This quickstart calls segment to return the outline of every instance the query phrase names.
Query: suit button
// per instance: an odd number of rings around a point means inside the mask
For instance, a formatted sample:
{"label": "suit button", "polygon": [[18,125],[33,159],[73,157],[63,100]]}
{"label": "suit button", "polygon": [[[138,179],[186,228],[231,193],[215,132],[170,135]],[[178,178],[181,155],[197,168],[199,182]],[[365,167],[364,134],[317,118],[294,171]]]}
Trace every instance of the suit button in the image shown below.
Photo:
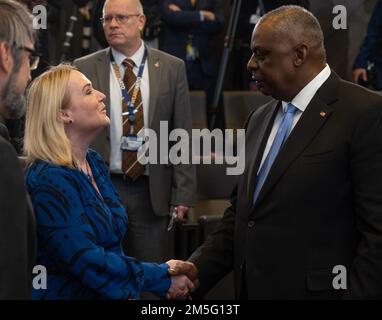
{"label": "suit button", "polygon": [[252,220],[248,222],[248,226],[249,228],[253,228],[255,224],[254,221],[253,222]]}

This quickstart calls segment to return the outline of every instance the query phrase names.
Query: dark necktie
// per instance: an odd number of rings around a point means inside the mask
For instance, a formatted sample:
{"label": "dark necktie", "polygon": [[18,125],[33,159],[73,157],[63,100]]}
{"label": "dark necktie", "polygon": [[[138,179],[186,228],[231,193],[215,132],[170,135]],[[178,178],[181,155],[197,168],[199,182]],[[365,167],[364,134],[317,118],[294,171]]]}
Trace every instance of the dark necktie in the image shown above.
{"label": "dark necktie", "polygon": [[[135,123],[131,126],[128,120],[128,116],[123,116],[123,136],[133,135],[137,135],[140,130],[144,128],[143,106],[140,88],[137,93],[134,102],[134,97],[133,97],[136,80],[137,79],[133,71],[134,63],[131,59],[126,59],[122,62],[126,67],[124,76],[123,81],[130,98],[134,103],[135,113]],[[144,165],[140,164],[137,159],[137,152],[125,150],[123,150],[122,157],[122,170],[128,179],[134,181],[143,174],[145,169]],[[123,98],[122,107],[123,112],[127,112],[128,110],[125,100]]]}

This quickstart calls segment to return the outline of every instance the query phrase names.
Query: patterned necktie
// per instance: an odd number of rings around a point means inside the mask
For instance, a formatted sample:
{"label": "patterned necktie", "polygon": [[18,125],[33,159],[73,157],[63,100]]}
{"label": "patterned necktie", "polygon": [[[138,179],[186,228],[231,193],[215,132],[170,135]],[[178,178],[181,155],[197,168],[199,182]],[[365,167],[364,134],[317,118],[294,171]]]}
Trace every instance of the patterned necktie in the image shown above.
{"label": "patterned necktie", "polygon": [[256,201],[263,185],[275,159],[281,148],[283,144],[286,140],[291,130],[293,121],[297,108],[292,104],[288,102],[287,108],[272,145],[266,157],[257,177],[257,181],[254,194],[253,203],[255,204]]}
{"label": "patterned necktie", "polygon": [[[124,76],[123,81],[130,98],[134,103],[135,113],[135,121],[132,128],[128,120],[128,116],[123,116],[123,135],[126,136],[130,134],[137,135],[140,130],[144,128],[143,107],[141,93],[139,88],[136,96],[135,103],[133,97],[136,80],[137,79],[133,71],[134,63],[131,59],[126,59],[122,62],[126,67]],[[122,155],[122,170],[128,179],[134,181],[140,176],[144,173],[145,167],[137,161],[137,152],[125,150],[123,150]],[[128,110],[125,100],[126,99],[122,99],[122,108],[123,112],[127,112]]]}

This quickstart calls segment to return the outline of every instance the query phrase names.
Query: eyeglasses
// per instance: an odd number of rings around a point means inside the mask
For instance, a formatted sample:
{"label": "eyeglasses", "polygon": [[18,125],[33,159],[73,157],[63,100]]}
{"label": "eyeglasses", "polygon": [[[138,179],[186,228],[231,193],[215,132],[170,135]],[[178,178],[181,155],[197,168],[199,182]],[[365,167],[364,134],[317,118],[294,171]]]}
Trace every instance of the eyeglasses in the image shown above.
{"label": "eyeglasses", "polygon": [[123,24],[127,23],[130,19],[130,18],[140,16],[140,14],[132,14],[128,15],[123,15],[109,16],[101,17],[100,19],[101,23],[105,25],[109,25],[112,21],[114,18],[118,25],[119,24]]}
{"label": "eyeglasses", "polygon": [[30,48],[24,46],[17,49],[24,50],[30,53],[29,58],[30,71],[31,69],[32,71],[37,69],[39,64],[40,58],[41,55],[34,50]]}

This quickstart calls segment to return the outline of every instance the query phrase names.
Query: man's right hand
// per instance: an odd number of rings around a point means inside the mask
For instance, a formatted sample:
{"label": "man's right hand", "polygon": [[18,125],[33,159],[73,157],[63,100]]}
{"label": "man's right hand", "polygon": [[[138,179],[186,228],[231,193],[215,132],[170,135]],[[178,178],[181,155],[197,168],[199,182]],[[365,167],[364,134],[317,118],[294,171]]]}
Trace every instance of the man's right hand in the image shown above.
{"label": "man's right hand", "polygon": [[171,276],[181,275],[183,274],[187,276],[193,283],[194,287],[197,288],[199,287],[199,275],[198,270],[194,264],[192,262],[179,260],[170,260],[166,262],[169,266],[169,270],[168,271]]}
{"label": "man's right hand", "polygon": [[365,68],[357,68],[353,70],[353,82],[358,83],[359,81],[360,76],[362,80],[366,82],[367,82],[367,73]]}
{"label": "man's right hand", "polygon": [[171,285],[169,289],[167,294],[167,298],[173,300],[184,300],[188,297],[189,293],[192,293],[195,289],[195,287],[192,281],[185,275],[177,275],[175,276],[171,276]]}

